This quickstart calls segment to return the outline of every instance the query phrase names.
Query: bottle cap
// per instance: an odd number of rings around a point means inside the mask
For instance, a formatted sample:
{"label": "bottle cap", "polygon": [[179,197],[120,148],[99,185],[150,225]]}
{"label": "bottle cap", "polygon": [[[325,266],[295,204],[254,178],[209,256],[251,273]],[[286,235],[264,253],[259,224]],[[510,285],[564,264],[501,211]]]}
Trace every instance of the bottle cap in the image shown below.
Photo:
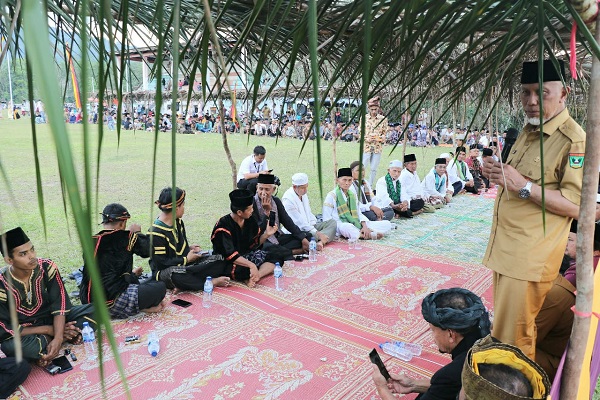
{"label": "bottle cap", "polygon": [[152,357],[156,357],[158,353],[156,351],[152,351],[151,355]]}
{"label": "bottle cap", "polygon": [[212,280],[212,277],[211,276],[207,276],[206,280],[207,279],[208,280]]}

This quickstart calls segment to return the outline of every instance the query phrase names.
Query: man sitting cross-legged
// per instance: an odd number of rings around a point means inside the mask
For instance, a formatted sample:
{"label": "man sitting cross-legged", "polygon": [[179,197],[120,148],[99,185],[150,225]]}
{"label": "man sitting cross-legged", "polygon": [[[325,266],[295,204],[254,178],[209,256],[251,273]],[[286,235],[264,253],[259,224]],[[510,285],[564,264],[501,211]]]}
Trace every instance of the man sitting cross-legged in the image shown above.
{"label": "man sitting cross-legged", "polygon": [[8,267],[4,268],[0,274],[0,348],[8,357],[14,357],[16,352],[13,327],[11,323],[9,304],[9,295],[13,298],[21,336],[21,347],[25,360],[34,361],[41,366],[46,366],[58,355],[64,341],[78,344],[82,342],[81,331],[83,322],[87,321],[95,329],[95,322],[92,318],[93,308],[92,304],[72,306],[57,267],[52,260],[38,258],[33,245],[22,229],[18,227],[5,233],[6,249],[0,244],[0,248]]}
{"label": "man sitting cross-legged", "polygon": [[425,202],[423,191],[420,180],[416,171],[417,167],[417,162],[415,154],[408,154],[404,156],[403,171],[402,169],[400,176],[400,181],[402,194],[401,197],[409,201],[409,207],[414,216],[424,212],[434,212],[435,210],[431,205]]}
{"label": "man sitting cross-legged", "polygon": [[244,189],[237,189],[229,193],[231,213],[220,218],[213,229],[211,239],[215,253],[223,256],[227,263],[226,272],[232,279],[245,282],[249,287],[253,287],[259,282],[261,278],[272,273],[274,269],[274,262],[280,262],[284,260],[274,258],[274,254],[260,249],[262,244],[277,231],[277,227],[266,224],[259,225],[252,215],[254,211],[252,193]]}
{"label": "man sitting cross-legged", "polygon": [[175,293],[184,290],[196,291],[202,290],[207,277],[211,275],[214,286],[227,286],[230,279],[225,276],[225,263],[220,256],[204,256],[200,254],[200,245],[188,245],[185,228],[182,218],[185,210],[185,191],[179,188],[175,188],[175,209],[173,209],[173,193],[172,188],[163,188],[156,203],[161,212],[153,224],[149,232],[152,245],[150,263],[154,280],[165,282],[168,289],[175,289]]}
{"label": "man sitting cross-legged", "polygon": [[[328,193],[324,201],[323,210],[323,220],[327,221],[332,219],[336,221],[337,225],[337,235],[353,240],[360,238],[368,240],[374,238],[378,239],[391,230],[391,224],[388,220],[380,221],[369,221],[358,209],[358,200],[356,195],[353,191],[349,190],[353,182],[351,168],[339,168],[338,173],[337,185],[334,190]],[[371,236],[374,231],[375,235]]]}
{"label": "man sitting cross-legged", "polygon": [[471,193],[477,194],[478,192],[475,188],[473,177],[465,161],[466,155],[466,148],[461,146],[456,148],[456,159],[452,159],[449,163],[447,169],[450,181],[454,189],[454,195],[466,192],[467,191]]}
{"label": "man sitting cross-legged", "polygon": [[364,179],[365,170],[363,165],[361,178],[359,180],[359,170],[361,166],[359,161],[353,161],[350,165],[352,172],[353,182],[350,190],[356,194],[359,202],[358,206],[361,213],[371,221],[391,220],[395,214],[393,209],[389,205],[385,207],[381,208],[374,204],[374,197],[370,186],[367,180]]}
{"label": "man sitting cross-legged", "polygon": [[83,267],[83,277],[80,287],[80,299],[83,304],[92,303],[92,291],[103,287],[111,317],[116,318],[125,318],[141,312],[160,312],[164,306],[163,302],[166,292],[166,286],[164,282],[152,281],[141,283],[138,278],[142,272],[142,267],[133,268],[133,254],[146,258],[150,256],[150,244],[148,236],[140,233],[140,224],[131,224],[127,231],[126,225],[130,215],[126,208],[120,204],[113,203],[106,206],[101,214],[103,229],[93,237],[95,244],[95,256],[101,278],[100,282],[92,284],[88,266]]}
{"label": "man sitting cross-legged", "polygon": [[451,354],[452,361],[434,373],[431,379],[414,379],[404,375],[397,375],[391,374],[391,378],[387,383],[375,365],[372,377],[378,392],[382,399],[395,399],[393,393],[420,393],[416,399],[440,399],[455,400],[461,389],[461,375],[466,357],[469,350],[477,341],[490,333],[490,325],[489,315],[480,298],[470,291],[460,288],[452,288],[439,290],[426,296],[422,303],[422,316],[428,323],[434,341],[440,352]]}
{"label": "man sitting cross-legged", "polygon": [[[281,199],[287,213],[297,227],[301,230],[306,233],[307,238],[315,237],[317,241],[317,250],[322,250],[323,246],[335,238],[336,230],[336,222],[332,220],[326,221],[318,222],[311,210],[308,195],[308,176],[304,173],[297,173],[292,176],[292,186],[284,194]],[[281,229],[287,233],[287,229]]]}
{"label": "man sitting cross-legged", "polygon": [[[273,245],[278,245],[290,250],[292,254],[299,254],[308,253],[309,241],[307,237],[307,233],[302,231],[294,222],[287,212],[280,199],[273,195],[276,187],[275,182],[275,176],[268,174],[261,174],[258,178],[258,183],[256,187],[256,193],[253,200],[254,210],[253,217],[256,221],[257,225],[261,226],[269,221],[270,213],[274,211],[276,233],[268,237],[267,241],[263,245],[264,250],[268,250]],[[290,233],[284,233],[281,228],[285,228]],[[287,258],[292,257],[284,255]]]}
{"label": "man sitting cross-legged", "polygon": [[408,218],[412,218],[412,213],[409,207],[409,200],[401,198],[401,184],[399,179],[402,169],[402,163],[398,160],[392,160],[388,167],[388,172],[385,176],[378,179],[376,186],[376,196],[373,202],[375,204],[382,209],[389,207],[393,209],[396,216],[400,216]]}
{"label": "man sitting cross-legged", "polygon": [[446,170],[446,165],[447,163],[446,158],[440,157],[435,160],[435,165],[426,176],[422,183],[423,191],[425,196],[432,205],[437,208],[440,208],[449,202],[452,197],[453,192],[453,188],[449,186]]}

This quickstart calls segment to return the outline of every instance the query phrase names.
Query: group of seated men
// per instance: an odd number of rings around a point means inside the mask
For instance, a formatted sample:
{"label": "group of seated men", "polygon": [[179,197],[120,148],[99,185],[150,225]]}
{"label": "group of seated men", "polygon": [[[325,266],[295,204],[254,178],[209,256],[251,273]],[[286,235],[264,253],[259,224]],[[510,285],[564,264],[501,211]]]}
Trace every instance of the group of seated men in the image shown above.
{"label": "group of seated men", "polygon": [[[189,245],[183,220],[186,192],[179,188],[164,188],[155,203],[160,212],[147,234],[142,234],[139,224],[126,225],[131,216],[125,207],[116,203],[108,204],[101,213],[103,229],[93,237],[100,281],[96,283],[89,266],[84,264],[80,294],[81,306],[71,306],[57,267],[50,259],[38,258],[32,243],[20,227],[5,233],[6,248],[0,246],[8,266],[0,275],[0,348],[9,357],[0,361],[0,378],[4,363],[9,363],[8,371],[22,378],[1,381],[22,383],[31,368],[25,362],[14,366],[15,346],[9,310],[9,297],[13,297],[22,336],[21,343],[24,358],[41,366],[49,364],[58,354],[64,342],[81,343],[81,331],[84,320],[95,328],[91,303],[102,292],[112,318],[124,318],[141,312],[157,312],[162,311],[167,288],[177,291],[201,291],[207,277],[211,275],[215,286],[227,286],[231,279],[244,282],[251,287],[273,271],[276,261],[281,263],[307,251],[309,242],[314,236],[319,250],[339,236],[351,239],[378,239],[391,229],[390,220],[396,216],[409,217],[424,210],[425,206],[442,207],[469,184],[458,172],[460,186],[452,184],[452,172],[445,169],[451,156],[441,155],[422,183],[416,173],[417,160],[413,154],[407,154],[402,163],[397,160],[391,162],[386,175],[377,181],[377,195],[373,196],[370,186],[360,175],[360,161],[338,170],[337,185],[325,198],[322,222],[312,213],[308,196],[308,177],[304,172],[292,175],[292,184],[280,200],[275,194],[275,176],[269,172],[256,174],[256,193],[239,188],[229,193],[230,212],[219,219],[211,234],[213,254],[203,253],[198,245]],[[149,280],[140,282],[141,269],[133,266],[133,254],[148,258],[152,274]],[[464,153],[459,147],[457,159],[449,161],[454,169],[463,169]],[[560,358],[560,352],[554,352],[548,359],[555,371],[556,353]],[[406,385],[413,388],[421,386],[415,382]],[[427,321],[443,330],[446,326]],[[467,331],[457,330],[465,338]]]}

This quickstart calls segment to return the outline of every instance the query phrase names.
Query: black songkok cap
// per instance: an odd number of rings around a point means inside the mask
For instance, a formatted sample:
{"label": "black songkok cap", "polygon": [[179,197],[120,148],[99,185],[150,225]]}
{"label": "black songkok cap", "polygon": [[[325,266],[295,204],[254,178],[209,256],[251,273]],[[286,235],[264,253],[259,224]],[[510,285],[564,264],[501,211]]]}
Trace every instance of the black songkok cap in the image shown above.
{"label": "black songkok cap", "polygon": [[102,224],[110,223],[117,221],[123,221],[129,219],[131,216],[126,208],[120,204],[116,203],[111,203],[106,206],[101,214],[102,216]]}
{"label": "black songkok cap", "polygon": [[351,177],[352,177],[352,170],[349,168],[339,168],[338,171],[337,177],[339,178],[348,176]]}
{"label": "black songkok cap", "polygon": [[460,146],[456,148],[456,152],[457,154],[461,152],[465,152],[466,154],[466,148],[464,146]]}
{"label": "black songkok cap", "polygon": [[469,147],[470,150],[479,149],[478,146],[478,144],[471,144]]}
{"label": "black songkok cap", "polygon": [[231,205],[241,209],[244,209],[253,204],[253,197],[252,193],[248,190],[244,189],[236,189],[229,193]]}
{"label": "black songkok cap", "polygon": [[259,174],[258,179],[258,183],[263,184],[275,184],[275,176],[271,174]]}
{"label": "black songkok cap", "polygon": [[482,152],[482,154],[484,157],[487,156],[492,156],[493,154],[493,150],[489,148],[484,148]]}
{"label": "black songkok cap", "polygon": [[[543,82],[556,81],[562,81],[561,77],[566,77],[565,72],[564,61],[557,59],[560,71],[558,71],[551,60],[543,60]],[[523,62],[521,80],[521,84],[538,83],[538,61],[532,62]]]}
{"label": "black songkok cap", "polygon": [[4,233],[3,236],[5,236],[6,242],[6,247],[7,253],[4,253],[4,249],[0,241],[0,251],[4,257],[9,253],[15,248],[25,244],[29,242],[30,240],[21,227],[17,227]]}
{"label": "black songkok cap", "polygon": [[417,161],[415,154],[406,154],[404,157],[404,163],[410,162]]}
{"label": "black songkok cap", "polygon": [[445,165],[447,164],[447,160],[444,158],[436,158],[435,163],[435,165],[441,164]]}

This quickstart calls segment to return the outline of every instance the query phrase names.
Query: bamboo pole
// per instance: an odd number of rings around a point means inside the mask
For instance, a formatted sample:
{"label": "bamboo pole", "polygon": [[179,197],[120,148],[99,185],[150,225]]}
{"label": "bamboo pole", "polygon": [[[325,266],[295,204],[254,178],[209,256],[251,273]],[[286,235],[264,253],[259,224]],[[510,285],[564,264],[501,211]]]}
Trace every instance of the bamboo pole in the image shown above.
{"label": "bamboo pole", "polygon": [[[577,246],[577,285],[576,308],[579,313],[574,314],[574,322],[567,354],[561,387],[561,399],[577,399],[580,378],[590,327],[594,287],[593,280],[593,245],[597,190],[598,184],[598,169],[600,162],[600,117],[596,111],[600,102],[600,61],[592,55],[593,59],[590,80],[590,87],[588,101],[588,118],[586,128],[586,144],[583,181],[578,223]],[[595,37],[596,41],[600,42],[600,22],[597,22]],[[590,395],[584,394],[585,399]]]}

